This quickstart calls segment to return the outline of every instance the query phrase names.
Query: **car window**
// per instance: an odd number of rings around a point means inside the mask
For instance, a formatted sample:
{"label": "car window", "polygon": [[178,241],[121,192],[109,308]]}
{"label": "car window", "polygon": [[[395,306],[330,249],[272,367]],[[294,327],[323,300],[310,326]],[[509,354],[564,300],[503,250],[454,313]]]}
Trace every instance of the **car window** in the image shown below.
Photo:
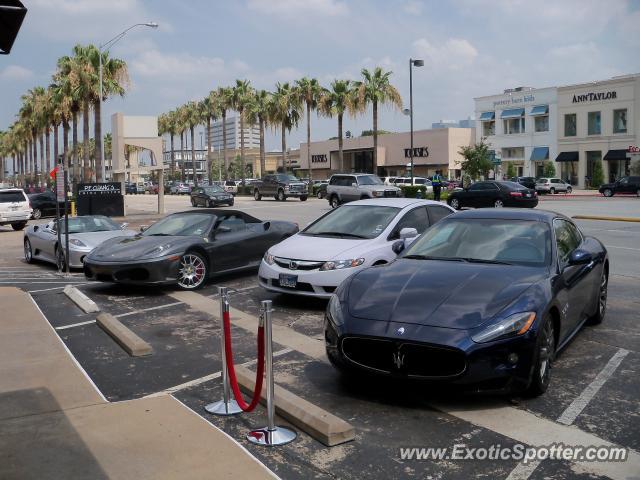
{"label": "car window", "polygon": [[619,183],[625,185],[629,183],[629,179],[628,177],[625,177],[621,178],[619,182],[621,182]]}
{"label": "car window", "polygon": [[323,236],[341,238],[361,238],[370,239],[379,236],[396,216],[400,210],[395,207],[372,205],[344,205],[322,217],[303,230],[300,234],[304,235]]}
{"label": "car window", "polygon": [[[107,231],[116,231],[121,229],[120,225],[117,224],[107,217],[99,216],[81,216],[77,217],[68,218],[69,234],[80,233],[85,233]],[[65,221],[60,218],[61,232],[65,233]]]}
{"label": "car window", "polygon": [[0,203],[4,203],[23,202],[27,201],[23,192],[19,191],[0,191]]}
{"label": "car window", "polygon": [[230,215],[227,215],[218,220],[216,227],[217,228],[223,227],[228,228],[232,232],[241,231],[245,229],[246,225],[244,220],[241,216],[234,214]]}
{"label": "car window", "polygon": [[420,235],[429,227],[429,220],[425,206],[420,206],[422,207],[415,208],[406,213],[403,218],[399,220],[390,237],[390,239],[399,238],[400,231],[404,228],[415,228]]}
{"label": "car window", "polygon": [[377,176],[375,175],[364,175],[358,177],[358,184],[361,185],[379,185],[383,184],[382,180]]}
{"label": "car window", "polygon": [[424,185],[426,183],[426,179],[420,178],[417,178],[413,180],[416,185]]}
{"label": "car window", "polygon": [[486,183],[482,182],[478,182],[471,185],[469,189],[471,191],[475,191],[486,190],[490,189]]}
{"label": "car window", "polygon": [[572,251],[576,249],[581,242],[581,236],[575,227],[570,223],[565,220],[559,219],[555,219],[553,223],[556,237],[556,245],[559,259],[564,263],[566,263]]}
{"label": "car window", "polygon": [[451,210],[447,209],[446,207],[434,205],[427,206],[427,210],[429,214],[431,224],[435,224],[452,213]]}
{"label": "car window", "polygon": [[187,236],[196,235],[200,236],[206,233],[210,226],[213,218],[211,215],[203,213],[186,213],[182,214],[174,214],[166,217],[154,224],[142,233],[143,236]]}

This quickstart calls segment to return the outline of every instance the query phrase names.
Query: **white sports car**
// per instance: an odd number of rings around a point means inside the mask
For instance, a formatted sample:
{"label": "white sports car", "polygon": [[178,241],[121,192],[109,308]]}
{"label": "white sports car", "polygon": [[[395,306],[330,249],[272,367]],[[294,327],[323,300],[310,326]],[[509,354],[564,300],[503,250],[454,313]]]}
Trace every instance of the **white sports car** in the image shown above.
{"label": "white sports car", "polygon": [[325,298],[329,298],[340,283],[359,269],[392,261],[403,248],[414,240],[431,225],[454,212],[451,207],[436,201],[404,198],[383,198],[357,201],[343,205],[319,218],[300,232],[286,239],[269,249],[262,260],[259,271],[259,284],[269,291]]}
{"label": "white sports car", "polygon": [[[127,224],[118,224],[106,216],[80,216],[69,218],[69,268],[82,268],[85,255],[107,239],[122,236],[133,236],[137,232],[126,229]],[[24,235],[24,255],[27,263],[31,263],[35,260],[41,260],[55,264],[61,269],[65,267],[65,251],[66,237],[64,228],[65,224],[62,218],[59,223],[61,227],[61,249],[58,244],[58,225],[55,219],[44,224],[29,226]]]}

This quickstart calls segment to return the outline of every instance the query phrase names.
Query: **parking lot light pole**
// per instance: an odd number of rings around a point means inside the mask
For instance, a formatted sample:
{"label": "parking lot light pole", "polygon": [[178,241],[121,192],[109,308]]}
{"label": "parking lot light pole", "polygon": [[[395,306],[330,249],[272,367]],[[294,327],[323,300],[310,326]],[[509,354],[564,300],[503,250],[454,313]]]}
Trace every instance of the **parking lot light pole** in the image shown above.
{"label": "parking lot light pole", "polygon": [[424,66],[424,61],[419,59],[411,59],[411,57],[409,61],[410,79],[410,103],[409,107],[410,125],[410,154],[411,184],[413,187],[414,175],[414,156],[413,133],[413,111],[412,88],[412,67],[420,67]]}
{"label": "parking lot light pole", "polygon": [[[103,52],[108,52],[110,48],[127,34],[132,29],[139,26],[144,26],[156,29],[159,25],[154,22],[148,22],[146,23],[138,23],[129,27],[108,41],[98,47],[99,53],[99,95],[100,117],[102,117],[103,79],[103,71],[102,56]],[[106,179],[105,157],[104,152],[104,143],[101,149],[101,175],[103,183]],[[102,125],[102,118],[100,119]],[[112,167],[113,165],[113,159],[112,161]],[[112,170],[112,176],[113,174],[113,168]]]}

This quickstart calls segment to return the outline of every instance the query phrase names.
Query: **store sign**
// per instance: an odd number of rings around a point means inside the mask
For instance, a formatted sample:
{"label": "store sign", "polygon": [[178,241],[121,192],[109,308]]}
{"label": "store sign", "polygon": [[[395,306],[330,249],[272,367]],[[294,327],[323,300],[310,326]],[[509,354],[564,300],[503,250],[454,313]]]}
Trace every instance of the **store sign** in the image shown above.
{"label": "store sign", "polygon": [[533,102],[535,101],[535,95],[529,94],[522,97],[511,97],[504,99],[493,101],[493,107],[508,105],[516,105]]}
{"label": "store sign", "polygon": [[107,195],[112,194],[121,195],[121,183],[117,182],[111,183],[102,183],[80,184],[78,187],[78,196],[87,195]]}
{"label": "store sign", "polygon": [[326,154],[320,154],[316,155],[312,155],[311,158],[312,163],[324,163],[328,162],[328,159]]}
{"label": "store sign", "polygon": [[411,155],[411,148],[405,148],[404,150],[404,154],[405,158],[418,157],[429,157],[429,153],[428,148],[426,145],[425,147],[421,147],[413,148],[413,155]]}
{"label": "store sign", "polygon": [[574,95],[573,98],[572,103],[590,102],[593,101],[604,100],[617,99],[617,91],[608,91],[610,92],[586,93],[588,94]]}
{"label": "store sign", "polygon": [[631,153],[640,153],[640,147],[636,146],[634,146],[630,145],[628,148],[628,152]]}

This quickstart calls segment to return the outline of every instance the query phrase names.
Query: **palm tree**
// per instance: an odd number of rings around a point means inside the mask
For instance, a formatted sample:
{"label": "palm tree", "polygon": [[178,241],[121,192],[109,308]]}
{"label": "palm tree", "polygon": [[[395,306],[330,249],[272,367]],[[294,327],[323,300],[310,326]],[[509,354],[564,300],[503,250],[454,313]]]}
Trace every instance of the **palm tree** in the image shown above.
{"label": "palm tree", "polygon": [[291,131],[293,127],[297,127],[300,119],[300,105],[295,91],[288,82],[283,84],[278,82],[272,99],[270,116],[273,126],[277,125],[280,127],[281,137],[282,159],[282,168],[285,169],[286,149],[286,132]]}
{"label": "palm tree", "polygon": [[216,103],[216,93],[213,91],[199,103],[201,119],[202,120],[206,119],[207,157],[206,155],[207,174],[207,178],[211,179],[211,171],[212,161],[211,157],[212,153],[211,136],[211,123],[218,118],[218,109]]}
{"label": "palm tree", "polygon": [[62,134],[63,146],[63,162],[65,169],[69,170],[69,154],[68,143],[69,123],[72,118],[72,107],[73,101],[72,97],[68,96],[66,90],[66,86],[55,82],[51,87],[53,91],[54,113],[53,112],[54,122],[58,120],[58,123],[54,125],[54,137],[56,140],[56,145],[53,147],[56,152],[56,162],[58,149],[57,144],[57,125],[62,124],[63,136]]}
{"label": "palm tree", "polygon": [[185,116],[185,123],[190,132],[191,148],[191,162],[193,170],[193,175],[194,187],[198,186],[195,152],[194,130],[196,126],[202,123],[201,113],[197,103],[192,101],[185,106],[186,111]]}
{"label": "palm tree", "polygon": [[175,122],[176,132],[180,134],[181,146],[181,180],[183,183],[186,179],[185,174],[185,133],[187,129],[186,117],[187,115],[186,108],[185,104],[177,108],[175,112]]}
{"label": "palm tree", "polygon": [[245,115],[246,120],[251,124],[259,123],[260,141],[260,173],[262,177],[265,173],[266,167],[265,142],[265,126],[269,122],[271,113],[273,109],[272,98],[272,94],[264,90],[260,90],[255,92],[250,101],[246,106]]}
{"label": "palm tree", "polygon": [[57,71],[54,76],[54,80],[60,87],[65,97],[68,97],[69,106],[71,114],[72,126],[72,141],[71,158],[67,165],[68,169],[73,171],[70,175],[75,183],[79,177],[78,148],[78,114],[82,106],[82,99],[78,91],[74,86],[77,82],[73,81],[73,77],[83,68],[76,57],[64,56],[58,60],[57,67]]}
{"label": "palm tree", "polygon": [[366,109],[367,105],[371,102],[373,110],[373,163],[374,173],[377,173],[377,151],[378,129],[378,105],[389,104],[399,109],[402,109],[402,99],[397,89],[390,83],[389,78],[392,73],[391,71],[385,72],[379,67],[375,67],[372,73],[364,67],[361,72],[364,81],[356,82],[356,87],[358,90],[358,101],[360,110]]}
{"label": "palm tree", "polygon": [[222,144],[224,163],[225,179],[228,179],[229,169],[230,166],[227,155],[226,113],[229,109],[233,108],[233,89],[228,87],[219,87],[215,92],[214,96],[212,99],[212,108],[217,109],[218,112],[222,121]]}
{"label": "palm tree", "polygon": [[241,154],[240,152],[241,160],[242,183],[244,186],[244,182],[246,175],[246,162],[244,152],[245,148],[244,143],[245,138],[244,123],[244,111],[246,106],[250,101],[253,91],[249,80],[236,80],[236,83],[232,90],[232,100],[233,108],[238,112],[240,119],[240,130]]}
{"label": "palm tree", "polygon": [[349,80],[334,80],[331,84],[331,89],[324,89],[319,102],[319,109],[325,116],[330,117],[337,115],[338,125],[339,171],[344,173],[343,148],[343,116],[346,111],[353,115],[355,111],[356,103],[356,91],[353,87],[353,83]]}
{"label": "palm tree", "polygon": [[307,143],[308,173],[310,183],[312,180],[311,157],[310,141],[311,143],[311,129],[310,122],[311,108],[316,109],[323,89],[315,78],[310,79],[304,76],[303,78],[295,82],[298,98],[300,103],[304,102],[306,107],[307,127]]}

